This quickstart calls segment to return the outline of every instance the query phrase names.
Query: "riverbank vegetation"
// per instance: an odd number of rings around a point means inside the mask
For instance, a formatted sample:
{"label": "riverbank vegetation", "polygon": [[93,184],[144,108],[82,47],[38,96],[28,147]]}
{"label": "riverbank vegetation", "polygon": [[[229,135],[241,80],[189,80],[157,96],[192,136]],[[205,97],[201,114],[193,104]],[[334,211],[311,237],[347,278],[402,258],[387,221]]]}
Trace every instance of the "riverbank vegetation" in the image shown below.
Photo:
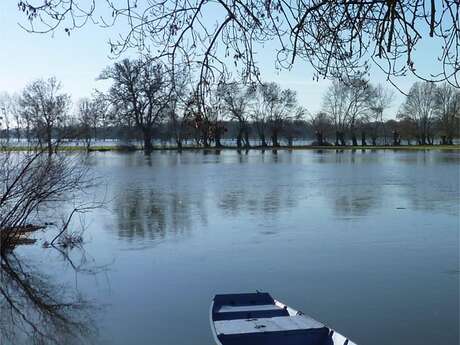
{"label": "riverbank vegetation", "polygon": [[[235,147],[239,149],[293,147],[384,147],[444,145],[452,147],[455,139],[460,137],[460,90],[446,83],[415,82],[396,113],[390,114],[388,109],[395,108],[393,91],[381,85],[374,85],[363,78],[333,81],[321,101],[321,110],[313,114],[299,104],[295,90],[281,88],[276,82],[260,82],[245,84],[229,77],[210,87],[204,98],[197,95],[192,78],[187,69],[180,71],[170,69],[164,64],[149,58],[140,58],[113,63],[101,73],[100,78],[112,82],[107,92],[95,91],[91,97],[81,99],[72,107],[70,95],[64,93],[60,82],[53,78],[32,81],[17,95],[2,95],[1,100],[3,113],[0,119],[2,130],[0,134],[7,146],[18,151],[29,146],[44,148],[50,156],[58,148],[69,150],[134,150],[140,147],[146,151],[162,148],[214,148]],[[106,140],[117,141],[115,145],[105,144]]]}

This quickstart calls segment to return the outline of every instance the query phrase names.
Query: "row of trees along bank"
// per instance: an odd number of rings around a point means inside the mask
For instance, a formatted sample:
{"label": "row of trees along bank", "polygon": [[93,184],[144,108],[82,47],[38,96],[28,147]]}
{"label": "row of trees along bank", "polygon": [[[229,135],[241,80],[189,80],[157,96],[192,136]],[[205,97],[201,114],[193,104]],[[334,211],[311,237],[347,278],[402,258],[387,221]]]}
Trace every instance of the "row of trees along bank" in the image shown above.
{"label": "row of trees along bank", "polygon": [[85,142],[88,150],[94,140],[105,138],[142,141],[144,150],[151,151],[154,140],[173,141],[180,150],[185,143],[205,147],[223,147],[223,139],[233,139],[238,148],[248,148],[254,145],[265,147],[270,145],[276,147],[285,144],[292,146],[296,139],[314,139],[313,145],[398,145],[402,143],[423,145],[442,144],[453,144],[454,138],[459,137],[460,101],[460,91],[447,84],[436,84],[429,82],[415,82],[393,119],[388,119],[388,111],[393,105],[394,93],[381,85],[373,85],[364,79],[334,80],[323,97],[321,111],[312,115],[298,103],[296,91],[285,89],[275,82],[243,84],[233,80],[222,80],[211,88],[205,95],[198,95],[195,91],[192,76],[185,70],[169,70],[166,65],[147,59],[125,59],[105,69],[98,78],[110,81],[111,85],[107,92],[94,92],[92,96],[81,100],[72,108],[70,95],[63,92],[61,83],[54,78],[36,80],[30,83],[17,95],[2,95],[0,108],[2,133],[4,138],[26,139],[48,149],[49,155],[64,140],[80,140]]}

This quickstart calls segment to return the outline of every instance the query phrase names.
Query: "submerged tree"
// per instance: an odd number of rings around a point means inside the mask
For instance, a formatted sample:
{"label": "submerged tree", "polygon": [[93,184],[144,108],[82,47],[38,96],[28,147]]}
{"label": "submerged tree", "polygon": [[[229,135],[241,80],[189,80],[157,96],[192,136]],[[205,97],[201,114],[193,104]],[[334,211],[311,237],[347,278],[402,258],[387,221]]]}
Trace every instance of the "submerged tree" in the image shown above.
{"label": "submerged tree", "polygon": [[313,145],[323,146],[324,145],[328,145],[327,138],[327,134],[330,130],[332,126],[330,117],[324,112],[320,112],[310,117],[310,125],[314,132],[315,138]]}
{"label": "submerged tree", "polygon": [[222,82],[217,87],[216,94],[215,96],[221,101],[223,108],[224,108],[229,119],[238,122],[237,143],[237,147],[241,148],[243,141],[246,148],[250,147],[249,137],[250,131],[249,125],[250,115],[248,108],[249,98],[250,94],[245,86],[236,82]]}
{"label": "submerged tree", "polygon": [[9,142],[10,136],[10,131],[12,123],[13,117],[12,115],[13,111],[13,102],[12,98],[8,93],[4,92],[0,94],[0,129],[4,129],[5,133],[6,141]]}
{"label": "submerged tree", "polygon": [[84,338],[95,330],[91,323],[89,305],[77,291],[68,291],[61,285],[51,283],[38,267],[22,259],[15,250],[19,245],[36,243],[33,235],[38,229],[44,238],[43,247],[56,249],[56,253],[76,270],[89,272],[89,267],[83,267],[65,251],[82,243],[81,230],[74,221],[77,216],[101,205],[94,200],[89,200],[85,190],[94,183],[87,170],[76,157],[60,154],[47,155],[47,149],[38,147],[25,152],[15,153],[9,146],[1,147],[0,162],[0,343],[63,344],[82,344]]}
{"label": "submerged tree", "polygon": [[[53,152],[53,134],[58,135],[57,130],[64,125],[66,115],[71,103],[69,95],[62,92],[62,84],[53,77],[52,77],[46,80],[42,79],[35,80],[24,88],[19,99],[20,112],[27,122],[30,122],[35,131],[40,144],[45,144],[50,156]],[[56,143],[60,139],[56,137]]]}
{"label": "submerged tree", "polygon": [[370,97],[370,110],[368,118],[368,121],[370,125],[370,133],[373,146],[377,145],[377,139],[380,133],[380,129],[384,126],[384,120],[383,115],[386,109],[390,107],[394,97],[394,93],[390,90],[386,89],[383,85],[380,84],[372,90],[372,97]]}
{"label": "submerged tree", "polygon": [[416,124],[417,132],[417,140],[420,145],[433,144],[433,133],[436,110],[436,99],[437,89],[435,84],[430,82],[416,82],[411,88],[398,114],[398,118],[406,120],[412,121]]}
{"label": "submerged tree", "polygon": [[174,71],[174,75],[171,75],[171,94],[169,98],[169,103],[166,110],[169,115],[168,117],[170,130],[178,148],[181,149],[189,126],[188,120],[186,114],[186,104],[191,93],[190,87],[190,76],[187,68],[182,68],[182,69]]}
{"label": "submerged tree", "polygon": [[80,100],[78,107],[78,122],[80,131],[79,136],[83,138],[85,142],[87,150],[89,151],[92,139],[96,140],[97,136],[97,130],[101,123],[104,118],[107,111],[107,103],[104,98],[102,94],[97,94],[90,98],[84,98]]}
{"label": "submerged tree", "polygon": [[279,84],[273,82],[271,83],[265,83],[261,86],[265,110],[267,115],[267,127],[269,131],[273,147],[279,146],[279,137],[284,126],[288,121],[300,119],[303,115],[303,110],[298,105],[296,92],[290,89],[282,89]]}
{"label": "submerged tree", "polygon": [[249,86],[248,91],[250,99],[249,106],[249,114],[258,137],[263,148],[268,146],[266,137],[268,129],[268,112],[266,108],[267,104],[264,97],[264,88],[267,87],[263,84],[257,83],[253,83]]}
{"label": "submerged tree", "polygon": [[323,111],[328,114],[334,126],[336,134],[335,145],[346,145],[345,135],[346,131],[350,132],[351,139],[354,146],[358,145],[356,133],[357,125],[362,122],[368,115],[370,110],[373,94],[372,89],[367,81],[360,78],[343,82],[339,80],[334,80],[332,84],[327,91],[323,99]]}
{"label": "submerged tree", "polygon": [[441,137],[441,144],[446,144],[453,145],[453,138],[460,133],[459,126],[460,128],[460,91],[445,83],[445,84],[438,86],[435,97],[436,117]]}
{"label": "submerged tree", "polygon": [[169,103],[172,97],[172,93],[170,76],[164,65],[149,58],[143,58],[136,60],[125,59],[116,63],[102,72],[100,79],[112,80],[113,83],[107,94],[107,98],[114,108],[113,112],[119,118],[120,122],[129,124],[133,123],[138,130],[142,133],[145,151],[151,151],[153,147],[152,143],[153,129],[167,117]]}

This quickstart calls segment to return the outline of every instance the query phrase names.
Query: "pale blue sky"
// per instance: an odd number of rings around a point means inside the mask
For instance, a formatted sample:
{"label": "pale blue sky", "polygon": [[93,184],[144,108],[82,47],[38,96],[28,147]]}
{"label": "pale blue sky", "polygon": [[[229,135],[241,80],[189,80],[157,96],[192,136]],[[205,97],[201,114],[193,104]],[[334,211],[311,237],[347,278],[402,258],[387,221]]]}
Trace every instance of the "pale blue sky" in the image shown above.
{"label": "pale blue sky", "polygon": [[[69,38],[61,29],[53,34],[30,34],[24,31],[18,26],[18,22],[24,22],[24,18],[17,9],[16,2],[10,0],[0,6],[0,24],[1,40],[0,61],[0,92],[5,91],[11,93],[18,92],[30,81],[37,78],[53,76],[62,81],[65,91],[70,93],[75,102],[81,97],[90,95],[94,88],[105,89],[106,83],[95,80],[102,69],[113,62],[109,56],[108,40],[116,35],[116,30],[122,30],[122,26],[109,29],[103,29],[89,22],[84,28],[74,31]],[[291,88],[297,91],[300,103],[311,112],[319,111],[322,96],[330,81],[313,81],[313,69],[305,63],[298,62],[292,70],[279,72],[275,68],[272,49],[269,44],[263,51],[259,51],[258,55],[263,79],[269,81],[276,81],[286,88]],[[429,57],[428,51],[433,52],[433,44],[429,42],[421,46],[418,62],[419,69],[426,70],[435,67],[435,57]],[[414,80],[412,76],[397,80],[398,86],[407,91]],[[386,84],[384,76],[374,68],[371,74],[371,82],[376,83],[380,82]],[[393,108],[389,110],[387,116],[392,117],[403,98],[395,89],[396,97]]]}

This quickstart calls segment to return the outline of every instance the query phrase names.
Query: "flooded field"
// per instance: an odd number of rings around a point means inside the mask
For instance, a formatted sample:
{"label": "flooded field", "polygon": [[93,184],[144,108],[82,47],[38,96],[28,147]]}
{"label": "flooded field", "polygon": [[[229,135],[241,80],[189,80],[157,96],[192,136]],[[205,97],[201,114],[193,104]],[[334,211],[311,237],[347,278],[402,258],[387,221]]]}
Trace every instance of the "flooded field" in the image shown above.
{"label": "flooded field", "polygon": [[60,259],[60,254],[34,246],[21,248],[17,254],[34,262],[52,283],[64,284],[78,291],[94,305],[91,323],[97,330],[96,344],[170,344],[213,345],[208,316],[209,303],[214,293],[264,291],[340,331],[358,344],[457,344],[459,340],[459,170],[460,156],[459,152],[351,151],[340,152],[292,151],[239,153],[235,151],[210,152],[155,152],[148,157],[141,153],[95,153],[81,160],[101,180],[88,194],[88,199],[97,196],[107,199],[107,206],[85,216],[85,262],[105,268],[96,274],[77,273]]}

